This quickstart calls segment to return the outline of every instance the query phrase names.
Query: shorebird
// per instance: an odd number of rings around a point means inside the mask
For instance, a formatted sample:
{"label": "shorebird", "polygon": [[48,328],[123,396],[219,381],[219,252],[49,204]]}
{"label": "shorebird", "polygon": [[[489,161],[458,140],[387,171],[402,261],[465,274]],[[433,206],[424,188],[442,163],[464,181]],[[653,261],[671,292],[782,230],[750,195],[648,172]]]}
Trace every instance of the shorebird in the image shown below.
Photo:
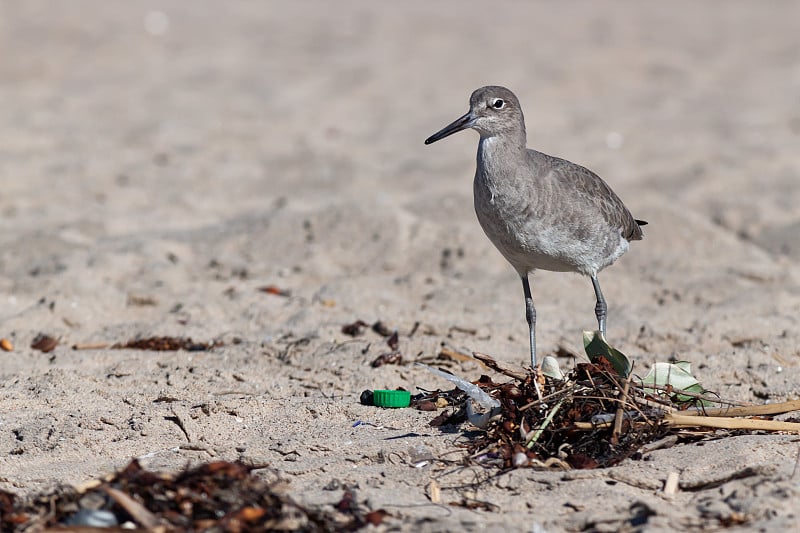
{"label": "shorebird", "polygon": [[527,148],[524,118],[518,99],[509,89],[498,86],[487,86],[475,90],[470,97],[470,108],[468,112],[424,141],[427,145],[465,129],[475,129],[480,135],[477,156],[477,166],[473,184],[474,206],[477,217],[486,235],[517,272],[522,280],[530,338],[531,366],[537,368],[535,327],[536,317],[528,276],[535,269],[563,272],[576,272],[591,278],[596,298],[595,313],[599,330],[604,338],[606,333],[607,306],[597,278],[599,271],[610,265],[628,250],[630,241],[642,239],[644,221],[634,219],[621,200],[599,176],[583,166]]}

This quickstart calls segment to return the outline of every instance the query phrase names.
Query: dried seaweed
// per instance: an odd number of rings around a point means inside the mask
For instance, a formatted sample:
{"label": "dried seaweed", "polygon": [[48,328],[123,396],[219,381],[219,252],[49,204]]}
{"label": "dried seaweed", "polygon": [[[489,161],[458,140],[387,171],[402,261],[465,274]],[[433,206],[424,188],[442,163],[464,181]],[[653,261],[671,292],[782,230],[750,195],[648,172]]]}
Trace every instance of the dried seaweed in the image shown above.
{"label": "dried seaweed", "polygon": [[359,336],[363,334],[364,330],[368,325],[367,323],[359,319],[349,324],[344,325],[341,329],[342,333],[353,337]]}
{"label": "dried seaweed", "polygon": [[[798,409],[800,402],[788,402],[776,408],[764,406],[731,407],[738,402],[725,401],[706,391],[700,393],[652,384],[632,376],[623,378],[605,357],[595,357],[591,363],[580,363],[563,379],[555,379],[532,372],[511,369],[483,354],[475,354],[476,358],[492,369],[513,378],[511,382],[498,383],[483,375],[475,384],[501,402],[500,413],[492,418],[482,435],[469,441],[467,445],[471,460],[477,464],[504,469],[529,466],[586,469],[612,466],[629,457],[637,457],[643,447],[671,433],[681,435],[680,427],[797,431],[800,426],[785,422],[705,416],[709,414],[736,416],[775,414]],[[435,427],[464,420],[463,409],[440,414],[429,423]],[[427,409],[442,393],[437,391],[416,396],[412,403],[421,409]],[[471,400],[453,395],[448,404],[465,406]]]}
{"label": "dried seaweed", "polygon": [[191,338],[164,336],[155,336],[151,337],[131,340],[124,343],[117,343],[111,346],[112,349],[132,349],[150,351],[176,351],[180,350],[191,351],[207,351],[223,345],[222,341],[194,342]]}
{"label": "dried seaweed", "polygon": [[31,348],[38,350],[44,353],[48,353],[54,350],[57,346],[59,342],[57,338],[41,333],[40,332],[33,340],[31,344]]}
{"label": "dried seaweed", "polygon": [[263,292],[267,294],[289,298],[292,294],[290,290],[281,288],[274,285],[268,285],[266,286],[258,287],[257,291]]}
{"label": "dried seaweed", "polygon": [[398,365],[403,364],[403,359],[401,354],[396,351],[385,353],[378,356],[371,362],[371,367],[376,368],[388,364],[393,364]]}
{"label": "dried seaweed", "polygon": [[101,483],[82,493],[71,489],[38,496],[27,502],[18,502],[13,494],[0,491],[0,531],[12,533],[36,530],[67,524],[73,527],[87,529],[86,517],[102,512],[117,525],[145,528],[149,531],[186,532],[190,531],[253,532],[282,530],[323,531],[355,531],[369,524],[378,525],[388,513],[382,510],[368,510],[358,502],[354,492],[348,488],[334,510],[301,506],[287,494],[284,485],[276,482],[270,483],[251,473],[259,467],[221,461],[209,463],[170,476],[144,470],[135,460],[107,482]]}
{"label": "dried seaweed", "polygon": [[[655,414],[637,408],[632,398],[623,395],[624,383],[607,361],[600,359],[595,363],[580,363],[564,380],[542,379],[542,399],[536,395],[532,372],[525,380],[502,384],[482,383],[483,387],[494,391],[501,403],[502,413],[497,421],[492,422],[484,438],[473,442],[472,451],[479,452],[493,444],[494,458],[484,451],[475,458],[478,462],[490,461],[503,468],[533,464],[555,458],[562,460],[574,468],[593,468],[610,466],[634,454],[641,445],[660,438],[669,431],[658,422]],[[622,407],[621,430],[615,433],[613,426],[595,423],[616,419],[617,407]],[[578,429],[577,422],[596,422],[587,429]]]}

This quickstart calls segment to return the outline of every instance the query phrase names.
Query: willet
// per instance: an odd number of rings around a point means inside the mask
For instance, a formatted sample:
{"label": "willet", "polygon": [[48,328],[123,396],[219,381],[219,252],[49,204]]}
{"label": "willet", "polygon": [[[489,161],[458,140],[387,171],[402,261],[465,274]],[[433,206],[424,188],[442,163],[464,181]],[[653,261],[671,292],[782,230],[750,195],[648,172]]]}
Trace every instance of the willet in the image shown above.
{"label": "willet", "polygon": [[487,86],[474,91],[470,98],[470,111],[425,140],[426,146],[463,129],[473,128],[480,134],[473,187],[475,211],[484,232],[521,277],[526,305],[526,318],[529,326],[531,365],[535,369],[537,365],[535,332],[536,314],[528,278],[529,273],[536,269],[565,272],[576,272],[590,277],[596,297],[595,312],[600,332],[606,334],[607,306],[597,278],[598,272],[611,264],[628,250],[630,241],[642,239],[642,227],[646,222],[634,219],[621,200],[599,176],[580,165],[527,148],[524,118],[518,99],[510,90],[499,86]]}

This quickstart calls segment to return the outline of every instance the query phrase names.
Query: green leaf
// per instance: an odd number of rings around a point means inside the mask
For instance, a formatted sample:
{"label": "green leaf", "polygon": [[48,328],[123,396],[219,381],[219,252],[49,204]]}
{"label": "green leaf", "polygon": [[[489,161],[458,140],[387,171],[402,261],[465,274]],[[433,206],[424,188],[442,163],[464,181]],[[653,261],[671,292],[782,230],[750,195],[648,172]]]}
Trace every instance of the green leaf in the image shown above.
{"label": "green leaf", "polygon": [[630,373],[632,369],[632,363],[628,357],[608,344],[600,331],[583,331],[583,338],[585,351],[590,360],[595,357],[601,356],[607,359],[621,377],[626,378]]}
{"label": "green leaf", "polygon": [[563,373],[560,368],[559,364],[556,358],[551,356],[544,356],[541,366],[541,370],[543,375],[551,378],[556,380],[563,381],[564,377]]}
{"label": "green leaf", "polygon": [[691,363],[688,361],[677,361],[672,364],[677,367],[678,367],[683,370],[687,373],[691,375]]}
{"label": "green leaf", "polygon": [[[666,387],[672,387],[676,392],[677,401],[692,401],[696,398],[681,394],[677,391],[685,391],[700,394],[707,392],[696,378],[691,374],[691,363],[686,361],[679,361],[675,363],[657,362],[653,365],[648,373],[642,380],[642,384],[646,389],[648,384]],[[701,399],[700,403],[709,405],[712,403]]]}

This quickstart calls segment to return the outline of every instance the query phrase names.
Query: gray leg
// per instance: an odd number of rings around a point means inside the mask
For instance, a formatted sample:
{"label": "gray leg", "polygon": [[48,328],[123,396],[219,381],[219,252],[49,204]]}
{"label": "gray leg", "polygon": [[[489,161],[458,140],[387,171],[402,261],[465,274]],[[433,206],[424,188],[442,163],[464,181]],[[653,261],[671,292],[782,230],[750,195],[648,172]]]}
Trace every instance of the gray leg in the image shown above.
{"label": "gray leg", "polygon": [[535,333],[536,313],[532,298],[529,282],[527,274],[521,277],[524,291],[526,306],[526,318],[529,326],[530,338],[530,344],[531,366],[535,369],[537,365],[536,348]]}
{"label": "gray leg", "polygon": [[605,338],[606,331],[607,305],[602,293],[597,277],[594,275],[591,277],[597,301],[595,309],[599,329]]}

